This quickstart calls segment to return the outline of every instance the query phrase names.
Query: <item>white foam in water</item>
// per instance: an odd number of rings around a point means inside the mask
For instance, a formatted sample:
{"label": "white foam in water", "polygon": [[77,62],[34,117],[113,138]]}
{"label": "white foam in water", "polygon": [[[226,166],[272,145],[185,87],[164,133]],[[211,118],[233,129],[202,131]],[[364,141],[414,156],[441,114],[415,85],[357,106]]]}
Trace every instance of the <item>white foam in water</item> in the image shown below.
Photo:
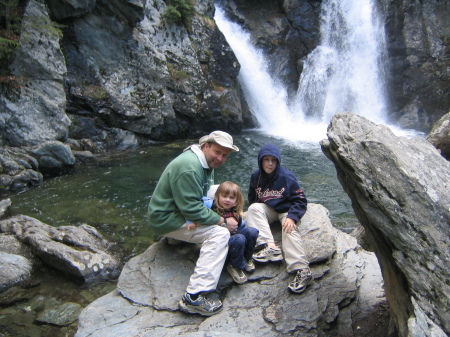
{"label": "white foam in water", "polygon": [[[220,7],[216,7],[215,21],[229,43],[241,65],[239,77],[248,105],[260,124],[262,132],[296,143],[317,143],[326,137],[326,129],[333,115],[340,112],[351,112],[365,117],[379,124],[386,124],[387,111],[384,92],[385,64],[386,51],[384,25],[371,0],[324,0],[322,4],[321,17],[321,33],[322,39],[320,45],[308,55],[300,80],[298,93],[293,104],[289,107],[286,90],[269,75],[263,54],[250,43],[250,35],[237,24],[229,21]],[[413,136],[414,132],[390,126],[395,134],[401,136]]]}

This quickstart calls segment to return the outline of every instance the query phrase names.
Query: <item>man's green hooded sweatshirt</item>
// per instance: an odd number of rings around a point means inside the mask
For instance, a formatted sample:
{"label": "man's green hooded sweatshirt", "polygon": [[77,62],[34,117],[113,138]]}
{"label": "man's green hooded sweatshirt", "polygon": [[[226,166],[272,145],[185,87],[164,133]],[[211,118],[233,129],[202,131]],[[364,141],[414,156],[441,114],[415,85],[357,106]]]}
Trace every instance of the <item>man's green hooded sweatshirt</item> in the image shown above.
{"label": "man's green hooded sweatshirt", "polygon": [[[169,163],[162,174],[149,203],[148,214],[148,222],[155,235],[163,235],[173,231],[181,227],[187,220],[204,225],[214,225],[219,222],[220,216],[209,208],[205,207],[202,201],[202,197],[206,195],[208,190],[214,183],[214,170],[202,167],[207,165],[205,159],[202,166],[199,156],[204,156],[198,145],[194,145]],[[194,152],[193,147],[197,147]]]}

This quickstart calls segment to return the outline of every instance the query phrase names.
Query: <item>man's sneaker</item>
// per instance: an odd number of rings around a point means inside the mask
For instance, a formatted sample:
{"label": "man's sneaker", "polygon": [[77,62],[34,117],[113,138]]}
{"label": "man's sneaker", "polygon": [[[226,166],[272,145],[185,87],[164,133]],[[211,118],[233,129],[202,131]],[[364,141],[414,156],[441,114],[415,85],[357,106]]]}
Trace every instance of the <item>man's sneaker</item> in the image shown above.
{"label": "man's sneaker", "polygon": [[298,271],[295,277],[292,282],[288,285],[288,289],[293,292],[296,293],[302,293],[306,288],[312,281],[313,280],[311,272],[309,268],[307,269],[302,269]]}
{"label": "man's sneaker", "polygon": [[265,247],[265,248],[254,254],[253,255],[253,260],[257,261],[258,262],[279,261],[283,260],[281,249],[277,248],[275,249],[268,246]]}
{"label": "man's sneaker", "polygon": [[246,261],[245,271],[249,272],[253,272],[255,269],[255,265],[252,259]]}
{"label": "man's sneaker", "polygon": [[219,300],[213,300],[206,298],[204,294],[200,293],[194,301],[189,293],[185,293],[182,298],[179,302],[179,309],[185,313],[194,314],[198,314],[204,316],[211,316],[217,314],[221,312],[223,308],[222,302]]}
{"label": "man's sneaker", "polygon": [[233,267],[231,264],[227,264],[227,269],[229,273],[235,282],[239,284],[243,284],[243,283],[247,282],[247,278],[245,274],[241,269]]}

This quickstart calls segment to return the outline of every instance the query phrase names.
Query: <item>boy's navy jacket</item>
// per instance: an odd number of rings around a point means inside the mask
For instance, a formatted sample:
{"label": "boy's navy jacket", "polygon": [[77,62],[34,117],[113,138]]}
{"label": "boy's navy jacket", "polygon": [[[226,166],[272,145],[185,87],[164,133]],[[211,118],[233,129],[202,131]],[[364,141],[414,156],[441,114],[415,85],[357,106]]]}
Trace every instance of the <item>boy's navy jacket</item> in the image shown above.
{"label": "boy's navy jacket", "polygon": [[[249,204],[256,203],[265,203],[272,208],[278,213],[288,213],[287,217],[292,219],[296,222],[303,217],[307,209],[307,199],[295,175],[289,170],[281,166],[281,156],[278,148],[272,144],[266,144],[261,149],[258,155],[258,163],[259,169],[254,172],[251,176],[248,197]],[[278,161],[277,169],[269,176],[264,173],[262,166],[262,158],[267,155],[274,156]]]}

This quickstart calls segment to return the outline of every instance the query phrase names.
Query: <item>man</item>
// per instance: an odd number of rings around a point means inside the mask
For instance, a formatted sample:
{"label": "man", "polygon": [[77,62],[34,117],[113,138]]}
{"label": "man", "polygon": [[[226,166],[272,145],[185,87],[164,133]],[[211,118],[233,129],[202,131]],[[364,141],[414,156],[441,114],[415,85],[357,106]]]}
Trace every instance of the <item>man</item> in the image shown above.
{"label": "man", "polygon": [[[199,143],[189,147],[181,154],[168,164],[161,176],[149,204],[148,217],[149,224],[156,235],[162,235],[171,238],[192,243],[201,244],[200,254],[186,291],[179,303],[179,307],[183,312],[209,316],[222,312],[222,304],[220,300],[212,300],[207,298],[206,294],[216,289],[227,254],[230,232],[237,229],[237,221],[228,221],[203,204],[202,197],[206,196],[209,189],[214,183],[214,170],[224,164],[230,153],[240,151],[233,143],[233,139],[228,133],[221,131],[215,131],[199,139]],[[196,228],[191,230],[187,228],[186,220],[199,224]]]}

